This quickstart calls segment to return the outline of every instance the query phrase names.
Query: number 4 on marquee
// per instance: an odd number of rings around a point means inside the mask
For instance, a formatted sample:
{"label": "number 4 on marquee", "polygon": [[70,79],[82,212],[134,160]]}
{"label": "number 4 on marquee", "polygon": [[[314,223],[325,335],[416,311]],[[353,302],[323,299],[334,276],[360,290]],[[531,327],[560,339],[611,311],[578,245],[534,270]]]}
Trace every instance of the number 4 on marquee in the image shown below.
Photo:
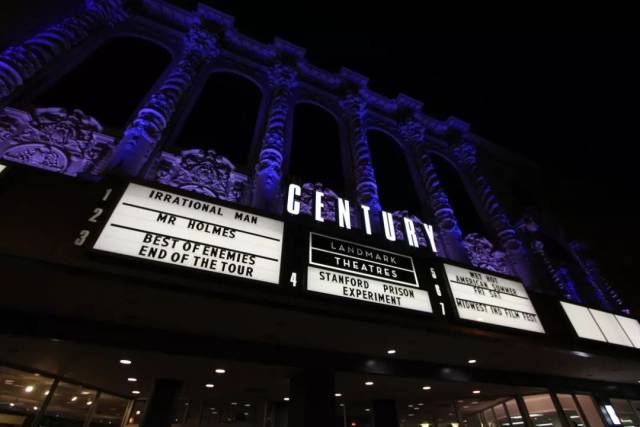
{"label": "number 4 on marquee", "polygon": [[290,278],[290,282],[293,288],[297,286],[297,274],[296,272],[292,272]]}

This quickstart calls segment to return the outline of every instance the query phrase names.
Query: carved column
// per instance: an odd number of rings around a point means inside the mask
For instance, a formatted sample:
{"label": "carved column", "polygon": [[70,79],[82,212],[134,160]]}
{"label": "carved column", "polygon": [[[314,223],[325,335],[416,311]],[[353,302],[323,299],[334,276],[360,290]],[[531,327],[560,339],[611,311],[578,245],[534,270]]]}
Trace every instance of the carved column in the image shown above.
{"label": "carved column", "polygon": [[90,35],[97,32],[103,28],[112,26],[126,19],[128,15],[123,8],[124,0],[86,0],[86,10],[79,15],[67,18],[32,37],[20,45],[8,48],[0,56],[0,102],[15,92],[17,88],[40,71],[64,52],[86,40]]}
{"label": "carved column", "polygon": [[462,242],[462,232],[458,225],[453,209],[437,175],[424,141],[425,127],[415,119],[403,121],[400,125],[400,132],[405,142],[409,144],[413,150],[420,174],[423,187],[427,194],[431,210],[436,218],[439,234],[444,244],[447,256],[459,262],[467,262],[468,258]]}
{"label": "carved column", "polygon": [[132,176],[136,176],[161,138],[164,131],[170,122],[178,104],[192,86],[195,78],[208,62],[218,55],[217,40],[216,36],[199,27],[192,27],[185,36],[184,43],[184,50],[181,57],[173,67],[168,76],[138,111],[135,118],[125,131],[112,164],[112,169]]}
{"label": "carved column", "polygon": [[588,257],[586,253],[586,245],[581,242],[574,241],[569,244],[574,257],[585,273],[587,281],[592,289],[594,298],[601,304],[601,308],[608,310],[618,310],[629,315],[630,311],[625,305],[622,299],[606,280],[603,276],[596,262]]}
{"label": "carved column", "polygon": [[279,209],[279,197],[282,178],[282,166],[286,145],[285,136],[291,101],[292,90],[296,84],[296,70],[290,66],[277,62],[269,71],[268,77],[272,92],[271,101],[268,108],[265,130],[261,149],[255,171],[255,178],[253,200],[254,206],[267,209]]}
{"label": "carved column", "polygon": [[582,299],[568,273],[567,269],[561,266],[556,266],[555,264],[549,256],[542,241],[538,240],[533,240],[531,243],[532,252],[538,256],[541,260],[548,273],[556,286],[560,291],[563,297],[570,301],[578,303],[582,303]]}
{"label": "carved column", "polygon": [[475,146],[468,142],[460,142],[450,147],[456,161],[470,178],[472,185],[484,211],[489,219],[490,225],[496,234],[502,247],[507,254],[513,271],[528,287],[533,285],[534,276],[527,258],[525,249],[521,241],[516,235],[516,231],[512,226],[504,209],[497,199],[487,179],[482,173],[478,164],[477,153]]}
{"label": "carved column", "polygon": [[381,207],[379,201],[377,184],[375,178],[368,142],[365,123],[366,105],[365,101],[358,95],[354,93],[349,93],[341,102],[341,106],[347,114],[349,123],[349,141],[351,149],[357,200],[360,204],[369,206],[374,211],[380,211]]}

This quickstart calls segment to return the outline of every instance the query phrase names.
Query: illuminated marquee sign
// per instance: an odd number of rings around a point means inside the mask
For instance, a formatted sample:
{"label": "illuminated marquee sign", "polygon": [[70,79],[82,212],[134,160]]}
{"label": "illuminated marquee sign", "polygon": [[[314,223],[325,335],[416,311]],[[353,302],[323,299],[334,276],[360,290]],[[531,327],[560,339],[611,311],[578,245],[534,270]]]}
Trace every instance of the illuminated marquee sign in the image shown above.
{"label": "illuminated marquee sign", "polygon": [[445,270],[458,315],[462,319],[541,333],[545,332],[537,314],[522,283],[470,269],[444,263]]}
{"label": "illuminated marquee sign", "polygon": [[309,252],[309,264],[307,272],[307,290],[358,300],[432,313],[431,303],[427,292],[420,289],[412,257],[315,233],[310,233]]}
{"label": "illuminated marquee sign", "polygon": [[606,312],[570,303],[561,302],[562,307],[567,315],[574,329],[579,337],[587,339],[616,344],[628,347],[640,348],[640,322],[635,319]]}
{"label": "illuminated marquee sign", "polygon": [[[336,221],[340,228],[352,229],[351,216],[351,206],[350,201],[338,197],[336,200]],[[299,215],[301,211],[300,199],[302,192],[302,188],[298,185],[293,183],[289,185],[286,203],[286,211],[292,215]],[[416,229],[416,225],[412,219],[405,217],[402,220],[405,237],[405,241],[408,245],[416,248],[420,247]],[[390,241],[396,241],[397,239],[392,212],[380,211],[385,238]],[[324,200],[325,194],[320,191],[314,191],[314,207],[313,218],[318,222],[325,222],[322,213],[325,206]],[[372,235],[372,219],[369,205],[360,205],[359,209],[356,209],[360,212],[364,231],[367,235]],[[438,251],[435,241],[434,231],[432,226],[426,223],[422,223],[417,226],[422,226],[423,230],[428,241],[428,246],[434,254]]]}
{"label": "illuminated marquee sign", "polygon": [[283,222],[204,201],[132,183],[126,189],[93,247],[98,250],[180,266],[271,283],[279,283],[283,233]]}

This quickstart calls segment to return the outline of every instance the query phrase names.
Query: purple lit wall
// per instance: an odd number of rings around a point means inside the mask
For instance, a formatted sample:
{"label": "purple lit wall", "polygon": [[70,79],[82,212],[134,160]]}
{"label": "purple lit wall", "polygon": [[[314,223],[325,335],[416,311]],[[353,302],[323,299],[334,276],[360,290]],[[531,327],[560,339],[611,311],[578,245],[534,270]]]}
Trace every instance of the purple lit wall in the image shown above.
{"label": "purple lit wall", "polygon": [[[64,174],[97,179],[109,173],[123,174],[278,213],[282,210],[282,195],[288,181],[294,106],[300,102],[312,102],[322,106],[338,119],[344,157],[329,167],[344,167],[346,194],[336,194],[321,183],[305,182],[305,189],[322,189],[328,198],[341,196],[369,206],[374,214],[384,209],[367,134],[373,128],[389,134],[407,154],[407,165],[415,185],[423,210],[403,213],[434,224],[444,257],[490,270],[518,276],[529,289],[552,292],[561,297],[578,303],[587,301],[587,295],[605,309],[627,312],[627,307],[580,245],[557,240],[571,258],[571,268],[551,257],[539,236],[540,231],[531,219],[510,217],[494,189],[502,183],[490,179],[491,164],[483,162],[479,152],[495,150],[493,145],[472,132],[470,125],[454,117],[439,121],[422,113],[422,103],[402,94],[394,98],[385,97],[368,88],[368,78],[345,68],[334,74],[310,64],[303,49],[279,38],[267,45],[237,32],[231,17],[201,4],[194,12],[165,6],[161,0],[148,0],[132,9],[126,0],[86,0],[84,11],[61,20],[0,54],[0,101],[4,108],[0,115],[0,158]],[[130,122],[124,128],[107,130],[88,111],[64,110],[53,104],[16,108],[32,86],[47,81],[47,76],[60,74],[65,62],[73,62],[105,40],[122,35],[158,40],[171,51],[174,60],[140,103]],[[251,149],[254,154],[249,170],[241,171],[225,156],[224,142],[214,149],[187,147],[177,150],[167,142],[178,133],[209,74],[216,70],[235,72],[253,79],[265,95]],[[454,165],[487,232],[461,228],[446,185],[433,166],[432,155],[440,156]],[[303,210],[311,211],[309,201],[304,202]]]}

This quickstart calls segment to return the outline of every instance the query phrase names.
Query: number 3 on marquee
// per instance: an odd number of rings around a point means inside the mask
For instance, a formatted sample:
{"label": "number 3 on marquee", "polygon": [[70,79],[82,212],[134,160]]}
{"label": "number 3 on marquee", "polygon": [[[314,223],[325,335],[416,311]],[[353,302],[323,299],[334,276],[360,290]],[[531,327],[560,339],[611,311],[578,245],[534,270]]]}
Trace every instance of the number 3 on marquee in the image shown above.
{"label": "number 3 on marquee", "polygon": [[89,230],[84,229],[79,232],[79,233],[78,237],[74,240],[74,245],[79,246],[83,246],[87,238],[90,234]]}

